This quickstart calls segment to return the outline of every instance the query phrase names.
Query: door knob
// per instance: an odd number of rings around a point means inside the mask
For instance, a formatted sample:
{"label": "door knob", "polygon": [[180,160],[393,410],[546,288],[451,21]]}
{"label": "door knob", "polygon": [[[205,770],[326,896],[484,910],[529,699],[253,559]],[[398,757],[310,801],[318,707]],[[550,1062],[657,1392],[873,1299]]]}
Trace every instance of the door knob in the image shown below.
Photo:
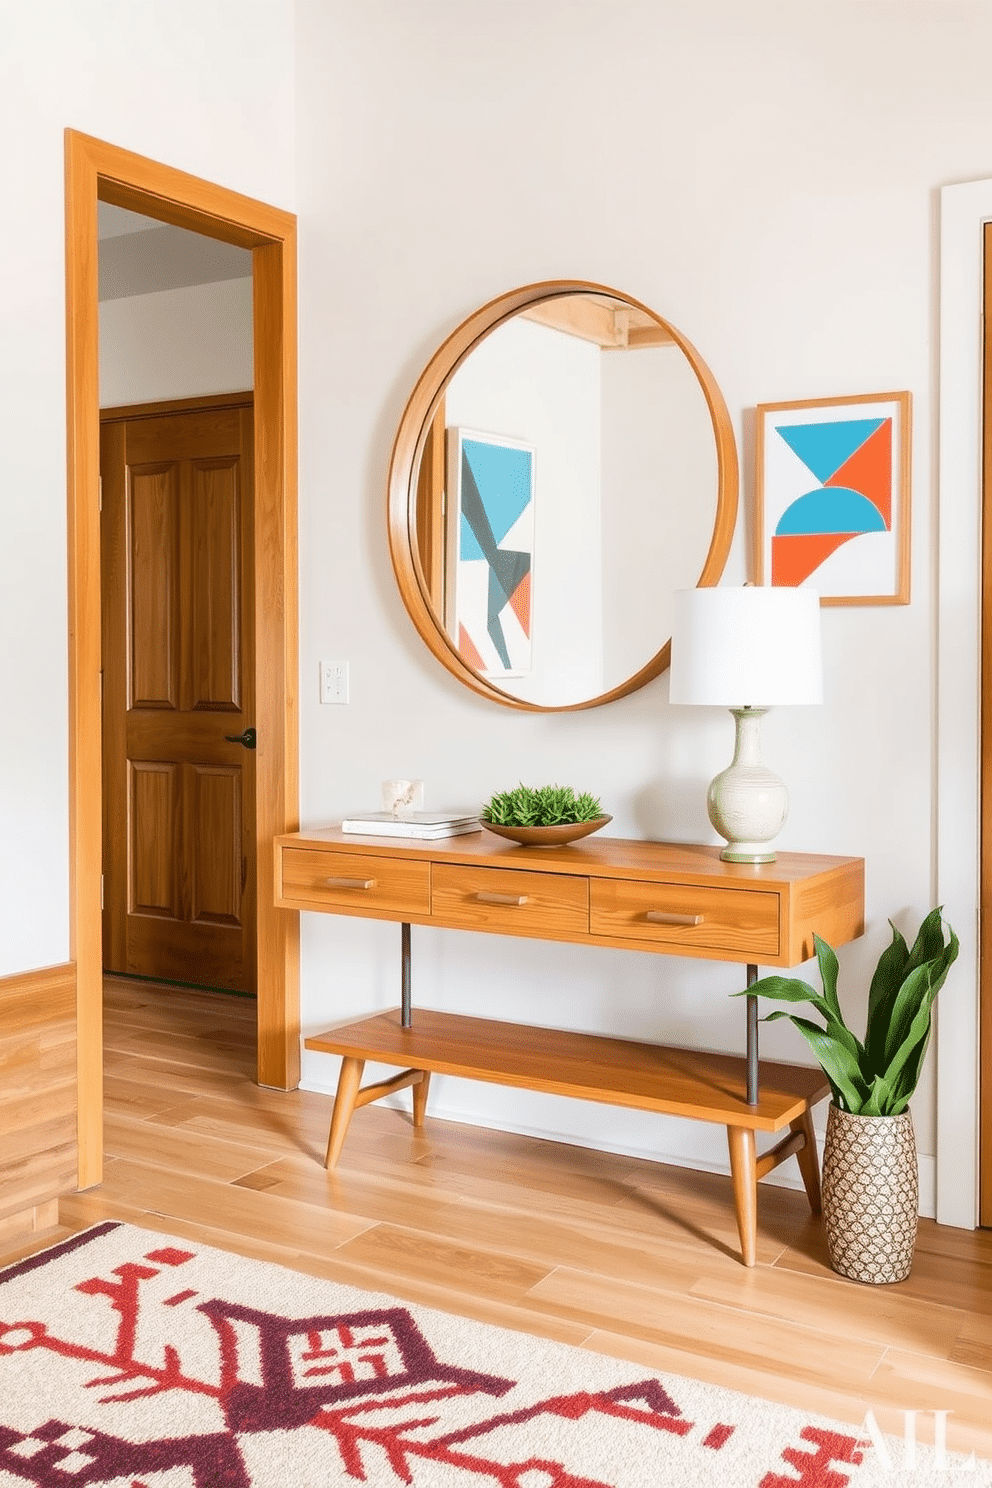
{"label": "door knob", "polygon": [[257,742],[256,729],[253,727],[249,727],[244,730],[242,734],[235,736],[224,736],[226,741],[241,745],[247,749],[255,750]]}

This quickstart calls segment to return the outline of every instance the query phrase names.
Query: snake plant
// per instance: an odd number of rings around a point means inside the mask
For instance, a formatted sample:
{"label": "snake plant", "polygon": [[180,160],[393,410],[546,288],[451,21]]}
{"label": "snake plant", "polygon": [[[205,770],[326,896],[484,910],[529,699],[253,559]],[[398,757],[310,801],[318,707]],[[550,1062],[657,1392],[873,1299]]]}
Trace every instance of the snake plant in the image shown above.
{"label": "snake plant", "polygon": [[816,935],[814,939],[822,986],[822,995],[802,979],[772,975],[758,980],[746,991],[778,1002],[810,1004],[823,1020],[823,1026],[807,1018],[781,1010],[768,1013],[762,1022],[788,1018],[805,1037],[829,1081],[837,1107],[847,1112],[870,1116],[895,1115],[904,1112],[915,1089],[930,1035],[933,1003],[958,952],[959,942],[949,924],[946,944],[940,907],[925,917],[911,950],[894,924],[892,940],[879,959],[870,986],[865,1037],[860,1041],[845,1023],[837,996],[838,960],[831,946]]}

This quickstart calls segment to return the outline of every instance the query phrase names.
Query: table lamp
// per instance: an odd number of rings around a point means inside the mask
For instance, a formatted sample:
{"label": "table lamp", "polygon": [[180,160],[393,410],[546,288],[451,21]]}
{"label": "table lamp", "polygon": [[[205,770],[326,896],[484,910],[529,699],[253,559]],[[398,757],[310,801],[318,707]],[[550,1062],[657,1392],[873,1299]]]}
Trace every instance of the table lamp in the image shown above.
{"label": "table lamp", "polygon": [[716,831],[728,841],[720,856],[728,862],[759,863],[775,861],[775,852],[769,845],[783,826],[789,805],[786,784],[762,764],[760,752],[760,718],[771,707],[822,702],[822,663],[820,643],[820,605],[818,593],[807,588],[717,586],[678,591],[675,596],[669,699],[674,704],[729,707],[737,723],[734,761],[710,783],[707,800],[709,818]]}

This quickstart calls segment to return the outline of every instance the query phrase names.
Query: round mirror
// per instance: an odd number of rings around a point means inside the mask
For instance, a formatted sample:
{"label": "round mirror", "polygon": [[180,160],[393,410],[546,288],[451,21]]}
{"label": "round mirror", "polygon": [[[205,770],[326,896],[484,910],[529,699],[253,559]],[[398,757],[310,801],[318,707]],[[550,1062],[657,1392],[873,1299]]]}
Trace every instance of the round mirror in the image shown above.
{"label": "round mirror", "polygon": [[684,335],[631,297],[592,283],[555,281],[514,290],[478,310],[442,344],[417,382],[399,425],[389,472],[389,542],[400,592],[419,632],[436,657],[467,686],[510,707],[556,710],[585,708],[625,696],[668,666],[673,594],[680,588],[717,583],[726,561],[736,518],[738,475],[736,447],[727,408],[709,370]]}

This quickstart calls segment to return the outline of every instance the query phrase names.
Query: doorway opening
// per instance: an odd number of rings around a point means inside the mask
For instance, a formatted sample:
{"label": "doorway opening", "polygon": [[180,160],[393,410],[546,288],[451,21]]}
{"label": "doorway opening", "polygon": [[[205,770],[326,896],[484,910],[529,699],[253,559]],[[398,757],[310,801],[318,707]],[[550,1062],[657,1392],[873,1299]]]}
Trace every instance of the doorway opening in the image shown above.
{"label": "doorway opening", "polygon": [[154,997],[167,999],[170,984],[256,994],[256,902],[254,651],[252,256],[248,250],[99,201],[100,435],[103,758],[103,970],[159,984]]}
{"label": "doorway opening", "polygon": [[298,921],[274,907],[272,837],[298,825],[297,743],[296,404],[296,334],[295,221],[293,215],[76,132],[66,131],[66,233],[70,834],[70,950],[77,978],[78,1187],[91,1187],[102,1178],[102,845],[101,650],[99,464],[100,456],[97,209],[100,201],[252,252],[254,426],[250,441],[253,466],[255,707],[258,747],[255,758],[257,885],[255,944],[259,981],[257,1078],[260,1084],[287,1089],[299,1084]]}

